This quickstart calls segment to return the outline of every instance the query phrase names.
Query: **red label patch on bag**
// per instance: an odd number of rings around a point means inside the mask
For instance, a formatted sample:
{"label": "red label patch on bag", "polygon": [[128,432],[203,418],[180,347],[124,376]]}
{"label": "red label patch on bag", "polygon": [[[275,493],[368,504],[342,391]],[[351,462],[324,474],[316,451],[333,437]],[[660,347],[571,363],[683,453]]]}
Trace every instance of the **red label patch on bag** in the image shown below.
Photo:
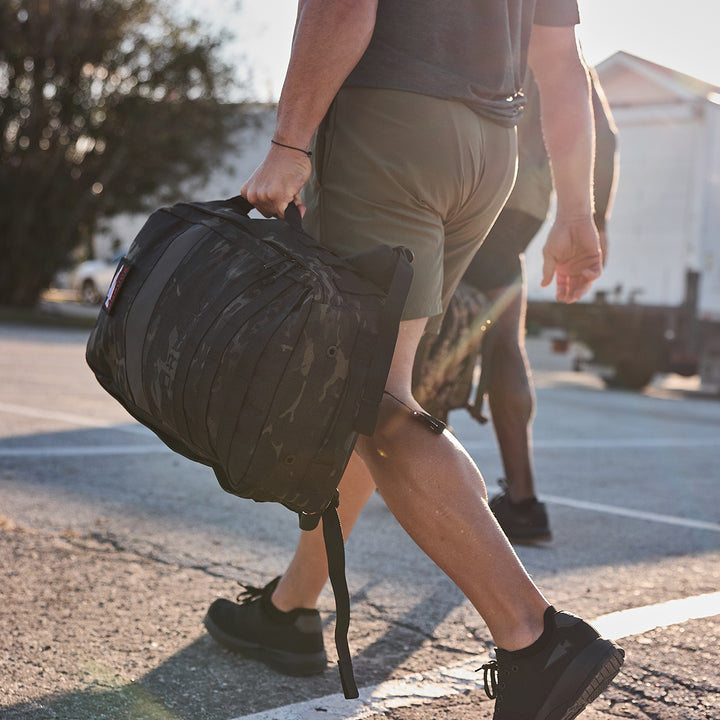
{"label": "red label patch on bag", "polygon": [[108,313],[110,313],[121,288],[128,274],[131,267],[127,260],[124,257],[119,264],[114,275],[103,304],[103,309]]}

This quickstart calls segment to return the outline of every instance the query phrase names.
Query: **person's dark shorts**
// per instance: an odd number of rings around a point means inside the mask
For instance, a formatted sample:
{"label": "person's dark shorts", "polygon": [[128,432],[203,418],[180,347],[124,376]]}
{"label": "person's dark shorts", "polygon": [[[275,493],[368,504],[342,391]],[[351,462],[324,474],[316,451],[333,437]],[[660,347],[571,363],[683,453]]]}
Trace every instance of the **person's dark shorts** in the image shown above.
{"label": "person's dark shorts", "polygon": [[519,281],[522,272],[520,256],[541,227],[544,221],[530,214],[507,207],[502,211],[480,248],[475,255],[463,277],[463,281],[479,291],[487,291],[509,286]]}
{"label": "person's dark shorts", "polygon": [[406,320],[430,317],[428,331],[438,332],[442,314],[475,252],[504,205],[514,181],[517,146],[515,131],[481,117],[461,103],[402,91],[344,87],[334,101],[313,142],[313,173],[302,194],[307,210],[303,224],[310,234],[341,256],[348,256],[381,244],[406,246],[414,252],[414,276],[402,319]]}

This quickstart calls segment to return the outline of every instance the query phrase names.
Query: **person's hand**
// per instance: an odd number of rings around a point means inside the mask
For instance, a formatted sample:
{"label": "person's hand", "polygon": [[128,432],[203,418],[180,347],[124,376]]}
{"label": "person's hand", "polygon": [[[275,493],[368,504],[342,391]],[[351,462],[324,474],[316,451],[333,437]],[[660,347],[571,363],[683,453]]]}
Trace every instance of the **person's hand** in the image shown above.
{"label": "person's hand", "polygon": [[556,220],[549,234],[543,250],[543,277],[541,285],[545,287],[551,284],[554,275],[556,279],[556,297],[558,301],[569,303],[577,301],[588,292],[594,280],[600,276],[602,271],[602,254],[598,233],[590,216],[570,221]]}
{"label": "person's hand", "polygon": [[264,160],[241,189],[241,194],[261,213],[266,217],[284,217],[285,210],[291,202],[295,203],[303,216],[305,211],[299,195],[301,189],[307,181],[311,172],[311,160],[298,151],[272,145]]}

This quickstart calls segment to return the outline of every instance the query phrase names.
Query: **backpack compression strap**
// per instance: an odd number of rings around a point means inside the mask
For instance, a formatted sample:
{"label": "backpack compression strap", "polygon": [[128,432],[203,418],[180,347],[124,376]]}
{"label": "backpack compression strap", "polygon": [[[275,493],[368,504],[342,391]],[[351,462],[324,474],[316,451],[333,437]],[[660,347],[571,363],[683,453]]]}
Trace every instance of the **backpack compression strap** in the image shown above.
{"label": "backpack compression strap", "polygon": [[[348,700],[360,696],[355,681],[347,637],[350,619],[350,599],[345,574],[345,559],[343,535],[337,509],[339,502],[339,495],[336,490],[333,499],[326,509],[322,513],[323,535],[328,562],[329,575],[335,599],[336,610],[335,642],[338,655],[338,664],[344,695]],[[299,513],[300,527],[304,530],[311,530],[317,527],[320,517],[315,514]]]}
{"label": "backpack compression strap", "polygon": [[345,574],[345,562],[344,545],[340,521],[337,511],[337,491],[335,499],[323,513],[323,534],[328,562],[329,575],[335,598],[336,612],[335,642],[338,655],[339,671],[344,694],[347,699],[357,698],[359,694],[355,681],[347,636],[350,622],[350,599]]}
{"label": "backpack compression strap", "polygon": [[394,251],[397,257],[395,271],[389,288],[384,312],[381,317],[381,331],[377,340],[377,346],[368,369],[368,376],[365,392],[362,398],[355,427],[362,435],[373,435],[378,413],[397,339],[399,325],[413,276],[412,259],[411,251],[398,246]]}

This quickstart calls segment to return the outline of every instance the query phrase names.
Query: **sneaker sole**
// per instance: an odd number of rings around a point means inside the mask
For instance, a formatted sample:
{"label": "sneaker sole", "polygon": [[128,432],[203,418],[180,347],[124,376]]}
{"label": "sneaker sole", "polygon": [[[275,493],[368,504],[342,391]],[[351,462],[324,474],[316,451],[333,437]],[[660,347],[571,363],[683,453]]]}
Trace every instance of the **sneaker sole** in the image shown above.
{"label": "sneaker sole", "polygon": [[624,651],[609,640],[598,638],[582,651],[568,667],[556,684],[547,700],[533,720],[571,720],[576,717],[607,688],[618,673],[624,661]]}
{"label": "sneaker sole", "polygon": [[209,634],[219,643],[230,650],[260,661],[272,669],[284,674],[299,677],[311,676],[322,673],[326,670],[327,660],[325,651],[303,654],[268,648],[257,644],[244,641],[228,634],[215,624],[211,618],[206,615],[203,622]]}

